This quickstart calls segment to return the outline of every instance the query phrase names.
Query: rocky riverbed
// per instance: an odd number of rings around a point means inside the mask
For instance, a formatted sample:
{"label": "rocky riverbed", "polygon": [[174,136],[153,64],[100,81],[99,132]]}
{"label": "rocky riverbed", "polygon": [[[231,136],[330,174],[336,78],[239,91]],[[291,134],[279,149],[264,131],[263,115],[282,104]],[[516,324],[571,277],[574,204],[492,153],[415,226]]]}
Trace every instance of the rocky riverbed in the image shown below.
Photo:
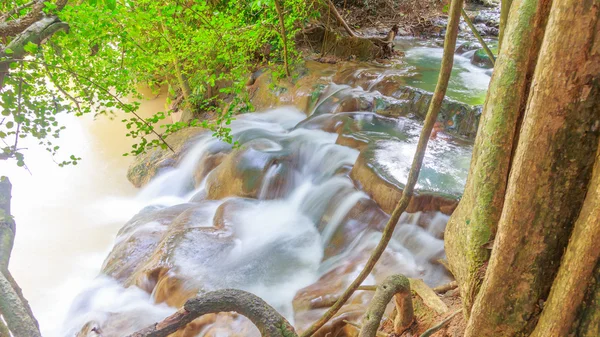
{"label": "rocky riverbed", "polygon": [[[102,268],[102,278],[75,302],[69,332],[81,336],[122,336],[146,326],[182,306],[188,298],[216,289],[235,288],[252,292],[269,302],[302,332],[325,311],[361,269],[377,241],[393,207],[400,198],[431,95],[428,90],[439,48],[413,41],[400,41],[400,46],[407,45],[405,58],[392,65],[349,63],[327,65],[309,62],[304,75],[294,83],[273,83],[270,72],[257,73],[248,89],[258,112],[241,115],[230,125],[238,147],[213,138],[210,132],[191,127],[167,138],[175,153],[159,149],[140,157],[127,173],[131,182],[141,189],[137,201],[147,205],[119,231],[113,248]],[[489,76],[484,69],[470,67],[470,59],[458,60],[457,76],[444,103],[431,140],[413,200],[400,220],[392,241],[365,284],[377,284],[391,274],[400,273],[435,287],[452,279],[440,260],[444,258],[443,237],[445,223],[457,204],[464,186],[480,110],[472,93],[485,90]],[[232,313],[202,316],[175,336],[258,336],[258,330],[244,318]],[[354,336],[357,330],[343,320],[358,321],[373,294],[364,291],[356,293],[335,318],[318,333],[323,336],[331,332]],[[125,299],[131,299],[126,305],[116,306]]]}

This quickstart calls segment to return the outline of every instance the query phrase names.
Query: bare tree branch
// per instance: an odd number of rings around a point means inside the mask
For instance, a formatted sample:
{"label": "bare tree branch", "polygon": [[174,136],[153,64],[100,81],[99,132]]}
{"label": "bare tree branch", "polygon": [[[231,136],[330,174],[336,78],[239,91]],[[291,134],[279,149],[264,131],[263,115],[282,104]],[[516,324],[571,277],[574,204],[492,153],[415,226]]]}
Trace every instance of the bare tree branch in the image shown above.
{"label": "bare tree branch", "polygon": [[231,289],[225,289],[207,293],[202,296],[191,299],[187,301],[182,309],[160,322],[154,324],[127,337],[165,337],[178,330],[183,328],[189,323],[195,319],[205,314],[235,311],[251,320],[256,326],[264,337],[297,337],[295,330],[283,316],[261,299],[255,295],[241,290]]}
{"label": "bare tree branch", "polygon": [[[62,22],[55,16],[48,16],[50,17],[45,17],[32,24],[8,44],[5,49],[0,50],[0,59],[8,56],[14,59],[21,59],[26,55],[25,46],[29,43],[41,44],[55,33],[61,30],[68,31],[68,26],[66,23]],[[0,60],[0,90],[2,90],[5,76],[9,73],[9,64],[15,60]],[[7,50],[11,51],[10,55],[7,54]]]}
{"label": "bare tree branch", "polygon": [[6,21],[9,17],[18,13],[22,10],[31,6],[35,3],[37,2],[35,1],[31,1],[27,3],[26,3],[11,10],[1,15],[0,16],[0,22],[2,22]]}
{"label": "bare tree branch", "polygon": [[395,332],[399,335],[411,325],[414,319],[414,314],[412,302],[412,297],[409,279],[402,275],[392,275],[387,278],[378,286],[374,296],[370,303],[368,308],[363,317],[363,322],[359,337],[376,337],[381,320],[388,304],[395,295],[397,298],[396,302],[397,312],[397,316],[395,320]]}
{"label": "bare tree branch", "polygon": [[[43,10],[45,6],[45,0],[35,0],[3,15],[11,15],[10,13],[14,11],[18,12],[22,9],[32,6],[32,10],[22,17],[7,22],[5,17],[0,18],[0,37],[8,38],[9,37],[14,37],[22,33],[30,26],[44,17],[45,14]],[[54,11],[55,13],[63,9],[68,2],[68,0],[59,0],[55,3],[56,7]]]}

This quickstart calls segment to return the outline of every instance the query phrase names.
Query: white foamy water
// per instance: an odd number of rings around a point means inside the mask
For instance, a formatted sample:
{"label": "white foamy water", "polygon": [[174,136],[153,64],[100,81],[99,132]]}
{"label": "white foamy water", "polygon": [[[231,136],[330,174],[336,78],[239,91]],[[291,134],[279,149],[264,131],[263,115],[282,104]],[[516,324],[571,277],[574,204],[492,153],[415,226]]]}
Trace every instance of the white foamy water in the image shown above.
{"label": "white foamy water", "polygon": [[[234,197],[221,200],[187,203],[206,188],[206,180],[195,189],[192,183],[195,167],[211,146],[220,141],[209,136],[198,137],[178,166],[155,177],[139,194],[135,201],[155,206],[121,231],[114,244],[125,243],[132,237],[146,233],[165,235],[168,223],[152,221],[152,212],[179,206],[183,210],[194,204],[193,216],[185,224],[186,231],[170,253],[169,258],[172,263],[171,274],[207,291],[226,288],[236,288],[252,292],[262,298],[293,322],[292,301],[298,290],[315,282],[325,272],[344,262],[344,258],[375,245],[380,236],[379,232],[367,229],[337,255],[323,261],[324,251],[335,232],[349,225],[345,218],[359,201],[369,197],[357,188],[346,175],[338,173],[343,167],[354,163],[358,155],[357,150],[335,144],[337,135],[314,129],[294,128],[306,117],[294,108],[281,108],[267,112],[243,115],[232,123],[233,136],[241,142],[242,161],[262,163],[264,155],[283,156],[285,160],[264,168],[264,180],[258,189],[259,195],[266,196],[275,185],[281,172],[285,172],[286,183],[278,189],[276,199],[242,199]],[[426,230],[408,222],[391,245],[393,256],[402,272],[409,276],[424,277],[430,282],[441,282],[448,279],[432,268],[430,259],[443,253],[443,244]],[[211,227],[219,206],[228,203],[222,223],[227,227],[222,236],[206,234],[202,229]],[[101,322],[106,321],[107,312],[100,307],[94,310],[82,310],[81,319],[72,323],[80,325],[83,319]],[[82,294],[77,302],[95,302],[99,296],[105,297],[120,294],[116,292],[105,294],[101,286]],[[163,312],[161,308],[143,307],[155,314]],[[78,328],[70,324],[65,329],[70,332]]]}
{"label": "white foamy water", "polygon": [[[11,268],[30,302],[46,337],[72,337],[85,323],[106,327],[105,335],[125,335],[165,317],[176,309],[154,302],[154,295],[132,286],[127,288],[112,278],[98,275],[104,258],[113,246],[122,245],[136,237],[169,235],[170,220],[159,221],[151,216],[163,211],[193,211],[176,246],[168,255],[172,274],[187,280],[207,291],[224,288],[237,288],[252,292],[264,299],[292,321],[292,301],[298,290],[314,283],[323,275],[375,246],[381,237],[380,229],[385,219],[371,222],[371,208],[358,215],[353,210],[362,202],[371,201],[348,176],[348,167],[355,163],[360,151],[335,144],[338,135],[317,129],[330,117],[315,118],[303,127],[306,116],[295,108],[282,108],[264,112],[240,115],[231,125],[233,135],[242,145],[238,150],[206,134],[197,136],[175,167],[163,171],[140,191],[135,191],[125,179],[129,158],[120,157],[130,144],[117,124],[65,119],[69,127],[60,141],[65,151],[84,157],[79,167],[55,168],[42,153],[30,153],[28,164],[34,175],[3,166],[15,185],[13,205],[18,231]],[[447,217],[438,213],[430,220],[419,222],[420,216],[403,217],[386,253],[394,262],[392,272],[422,278],[431,285],[446,282],[449,277],[434,262],[444,254],[442,237]],[[228,198],[208,201],[202,198],[210,186],[209,178],[199,183],[194,177],[198,163],[216,148],[240,152],[237,164],[257,180],[257,199]],[[469,162],[464,160],[468,152],[441,139],[431,143],[418,188],[456,192],[464,182]],[[378,163],[391,175],[399,180],[404,179],[415,150],[417,133],[410,129],[404,142],[390,137],[378,144],[375,154]],[[457,56],[457,61],[464,69],[458,78],[467,89],[479,90],[488,84],[484,72]],[[218,208],[224,205],[232,208],[222,219],[226,228],[216,238],[206,234],[205,229],[213,227]],[[327,99],[349,86],[330,85],[314,108],[328,110]],[[344,231],[353,233],[334,254],[324,253]],[[416,49],[408,57],[437,58],[434,48]],[[428,170],[449,179],[443,181],[432,180]],[[360,264],[349,274],[348,278],[359,273]],[[364,284],[376,282],[370,276]]]}

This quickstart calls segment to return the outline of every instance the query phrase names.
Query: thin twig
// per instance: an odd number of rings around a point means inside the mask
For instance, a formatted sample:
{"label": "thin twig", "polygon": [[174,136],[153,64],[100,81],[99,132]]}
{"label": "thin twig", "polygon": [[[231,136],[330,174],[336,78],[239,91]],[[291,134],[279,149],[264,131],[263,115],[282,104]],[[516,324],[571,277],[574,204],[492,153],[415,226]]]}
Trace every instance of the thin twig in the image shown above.
{"label": "thin twig", "polygon": [[[22,90],[23,78],[21,74],[19,81],[18,93],[17,104],[17,113],[15,116],[15,122],[17,123],[17,127],[15,135],[15,140],[13,150],[16,154],[17,149],[20,130],[21,124],[21,122],[16,120],[18,115],[19,116],[21,115],[22,107]],[[21,61],[21,73],[23,70],[23,64]]]}
{"label": "thin twig", "polygon": [[360,286],[356,289],[358,290],[369,291],[374,291],[378,288],[377,287],[376,285],[367,285],[365,286]]}
{"label": "thin twig", "polygon": [[160,141],[162,141],[172,152],[176,152],[166,141],[162,136],[155,131],[153,126],[140,116],[133,110],[132,110],[123,102],[115,95],[111,93],[108,89],[103,87],[93,80],[88,77],[82,75],[70,70],[59,66],[46,64],[45,62],[41,62],[33,60],[28,60],[24,59],[22,60],[10,60],[13,61],[23,61],[27,62],[36,63],[49,66],[57,69],[65,71],[76,77],[81,78],[89,82],[96,87],[110,96],[118,102],[127,112],[131,112],[134,116],[148,127],[150,131],[158,137]]}
{"label": "thin twig", "polygon": [[462,14],[463,18],[470,28],[472,32],[478,40],[481,45],[490,59],[492,63],[492,65],[495,65],[495,58],[493,54],[475,27],[464,9],[461,9]]}
{"label": "thin twig", "polygon": [[419,337],[428,337],[439,330],[443,327],[455,316],[459,313],[462,312],[462,309],[459,309],[441,322],[437,325],[429,329],[422,333]]}
{"label": "thin twig", "polygon": [[15,14],[16,14],[23,9],[24,9],[33,5],[36,1],[31,1],[27,3],[26,3],[11,10],[1,15],[0,16],[0,22],[4,22],[5,21],[11,16]]}
{"label": "thin twig", "polygon": [[431,132],[436,121],[448,86],[454,59],[454,52],[460,18],[460,12],[464,0],[452,0],[445,41],[441,67],[436,88],[429,106],[425,121],[421,131],[416,151],[402,196],[391,215],[384,229],[380,240],[362,270],[356,278],[341,295],[339,300],[326,311],[323,316],[306,330],[300,337],[310,337],[337,313],[356,290],[369,275],[386,248],[392,236],[401,214],[405,211],[409,204],[418,178]]}
{"label": "thin twig", "polygon": [[331,0],[325,0],[327,3],[329,7],[338,21],[343,27],[348,34],[353,37],[358,37],[355,32],[351,29],[343,18],[339,13],[334,5]]}
{"label": "thin twig", "polygon": [[290,73],[288,61],[288,57],[287,36],[285,26],[285,22],[284,18],[283,11],[279,2],[281,0],[275,0],[274,2],[280,25],[280,34],[282,39],[283,45],[283,50],[284,66],[287,78],[291,77]]}

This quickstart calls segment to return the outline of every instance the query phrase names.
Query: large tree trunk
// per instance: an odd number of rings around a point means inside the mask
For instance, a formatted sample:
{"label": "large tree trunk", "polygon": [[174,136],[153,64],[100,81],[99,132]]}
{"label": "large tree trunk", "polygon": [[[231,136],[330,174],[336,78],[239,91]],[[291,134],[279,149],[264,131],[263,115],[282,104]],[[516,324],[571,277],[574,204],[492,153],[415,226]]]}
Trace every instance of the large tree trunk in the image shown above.
{"label": "large tree trunk", "polygon": [[[600,137],[600,35],[598,31],[600,0],[565,0],[554,2],[535,73],[519,139],[510,173],[504,205],[485,280],[473,307],[465,335],[469,337],[526,336],[533,330],[558,270],[560,261],[585,198]],[[507,36],[505,48],[510,49],[511,34]],[[584,257],[578,256],[578,263],[583,263]],[[564,336],[550,333],[543,336]],[[561,310],[569,310],[567,305]]]}
{"label": "large tree trunk", "polygon": [[[595,165],[592,179],[589,186],[584,204],[577,220],[558,273],[555,279],[549,296],[539,321],[531,337],[567,336],[575,321],[577,312],[582,303],[587,289],[594,285],[593,274],[599,262],[600,254],[600,208],[600,147],[596,154]],[[596,336],[600,336],[600,324],[596,324]],[[596,308],[595,315],[600,315],[600,308]],[[581,327],[587,329],[590,325]]]}
{"label": "large tree trunk", "polygon": [[497,61],[488,92],[475,143],[470,170],[463,198],[448,223],[445,236],[445,246],[449,264],[453,273],[459,284],[466,315],[468,316],[485,272],[484,264],[489,260],[489,250],[484,246],[495,237],[496,227],[502,211],[506,186],[514,144],[516,140],[521,112],[524,108],[531,78],[534,69],[550,6],[551,0],[515,0],[511,7],[511,19],[508,24],[505,42]]}

